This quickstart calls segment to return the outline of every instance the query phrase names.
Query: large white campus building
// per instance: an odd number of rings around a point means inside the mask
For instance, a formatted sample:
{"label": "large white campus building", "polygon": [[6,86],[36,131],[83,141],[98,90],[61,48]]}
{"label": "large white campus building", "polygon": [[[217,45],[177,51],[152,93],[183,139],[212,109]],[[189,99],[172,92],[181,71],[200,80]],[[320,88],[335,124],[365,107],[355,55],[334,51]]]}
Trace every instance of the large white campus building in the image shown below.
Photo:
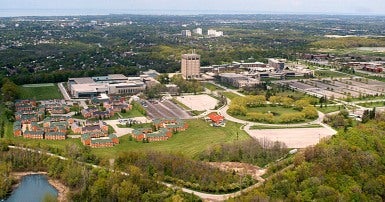
{"label": "large white campus building", "polygon": [[75,98],[91,98],[100,96],[102,94],[127,94],[131,95],[139,93],[144,91],[146,87],[145,81],[152,78],[136,77],[127,77],[121,74],[111,74],[107,76],[93,77],[73,78],[69,78],[68,83],[68,88],[72,97]]}

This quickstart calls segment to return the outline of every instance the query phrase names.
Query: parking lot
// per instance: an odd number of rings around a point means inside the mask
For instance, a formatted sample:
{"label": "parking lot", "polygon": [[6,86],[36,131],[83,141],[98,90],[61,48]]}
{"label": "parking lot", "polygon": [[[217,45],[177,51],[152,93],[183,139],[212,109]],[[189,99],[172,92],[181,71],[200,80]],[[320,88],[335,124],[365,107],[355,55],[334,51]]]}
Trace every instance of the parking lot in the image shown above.
{"label": "parking lot", "polygon": [[279,81],[278,83],[284,84],[288,84],[291,88],[311,94],[319,97],[324,96],[338,98],[342,99],[350,96],[354,98],[362,96],[372,96],[381,95],[385,94],[385,83],[383,82],[373,80],[369,80],[362,78],[343,78],[341,79],[321,79],[313,79],[298,81],[294,80],[290,81]]}
{"label": "parking lot", "polygon": [[173,118],[188,119],[192,117],[189,113],[169,100],[165,99],[164,100],[158,101],[142,101],[144,102],[143,106],[144,106],[147,112],[147,116],[151,119],[160,118]]}

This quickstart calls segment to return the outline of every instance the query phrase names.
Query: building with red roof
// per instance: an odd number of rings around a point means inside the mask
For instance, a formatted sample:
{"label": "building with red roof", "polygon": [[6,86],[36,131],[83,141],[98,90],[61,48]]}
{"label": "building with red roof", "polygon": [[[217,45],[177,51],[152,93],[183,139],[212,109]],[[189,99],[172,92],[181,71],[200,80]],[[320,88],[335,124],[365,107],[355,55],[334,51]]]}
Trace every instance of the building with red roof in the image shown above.
{"label": "building with red roof", "polygon": [[207,117],[208,120],[212,122],[213,126],[224,126],[225,120],[224,116],[222,116],[216,113],[217,112],[214,112],[210,113]]}

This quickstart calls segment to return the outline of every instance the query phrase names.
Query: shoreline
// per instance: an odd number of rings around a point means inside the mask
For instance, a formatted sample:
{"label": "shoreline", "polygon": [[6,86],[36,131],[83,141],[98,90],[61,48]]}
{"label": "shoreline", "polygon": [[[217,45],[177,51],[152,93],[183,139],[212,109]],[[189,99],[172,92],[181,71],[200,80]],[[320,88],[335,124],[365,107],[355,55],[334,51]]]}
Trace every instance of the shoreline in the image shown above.
{"label": "shoreline", "polygon": [[13,186],[13,190],[15,190],[19,185],[21,181],[22,177],[29,175],[34,175],[38,174],[47,176],[49,184],[53,186],[58,192],[58,196],[57,199],[59,202],[63,202],[67,201],[66,195],[69,193],[69,188],[67,187],[58,180],[53,179],[49,177],[47,172],[42,172],[38,171],[40,172],[11,172],[11,176],[15,178],[18,182]]}

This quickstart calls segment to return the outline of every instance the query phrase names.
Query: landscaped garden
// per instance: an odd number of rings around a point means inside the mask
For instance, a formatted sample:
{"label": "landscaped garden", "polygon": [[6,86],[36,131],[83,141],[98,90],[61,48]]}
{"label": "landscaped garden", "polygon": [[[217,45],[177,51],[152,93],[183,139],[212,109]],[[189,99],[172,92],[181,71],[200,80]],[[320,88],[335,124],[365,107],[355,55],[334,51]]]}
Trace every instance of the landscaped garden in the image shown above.
{"label": "landscaped garden", "polygon": [[250,121],[268,123],[274,124],[285,123],[295,123],[308,122],[313,120],[317,118],[318,114],[316,108],[310,104],[315,100],[308,98],[304,98],[296,100],[288,97],[276,96],[271,96],[267,101],[265,96],[259,95],[258,96],[254,96],[238,97],[233,99],[230,105],[228,112],[231,115],[239,119]]}

